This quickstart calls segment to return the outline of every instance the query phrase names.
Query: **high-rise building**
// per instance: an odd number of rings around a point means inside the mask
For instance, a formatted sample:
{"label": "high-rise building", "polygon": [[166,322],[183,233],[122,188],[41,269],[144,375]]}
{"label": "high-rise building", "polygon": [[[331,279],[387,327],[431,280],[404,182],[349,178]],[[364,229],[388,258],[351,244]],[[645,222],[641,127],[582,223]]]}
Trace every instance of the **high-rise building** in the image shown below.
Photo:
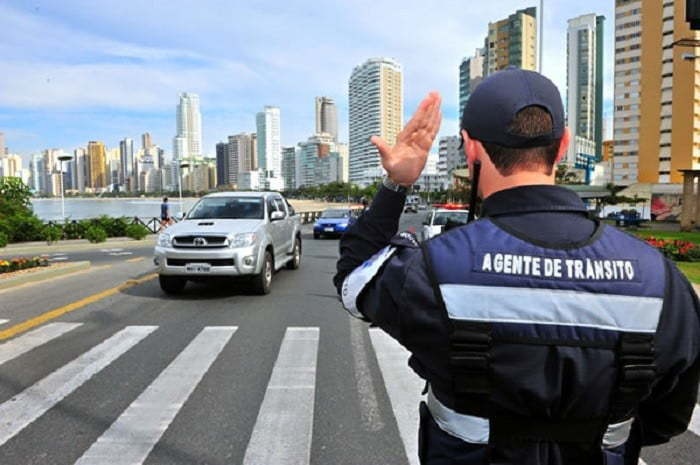
{"label": "high-rise building", "polygon": [[229,143],[223,142],[216,143],[216,172],[217,176],[216,183],[216,187],[223,187],[228,186],[231,184],[228,173],[229,171],[229,158],[228,151]]}
{"label": "high-rise building", "polygon": [[484,67],[488,75],[511,66],[535,71],[537,63],[537,32],[536,7],[525,8],[518,11],[504,19],[489,23],[485,57],[486,61]]}
{"label": "high-rise building", "polygon": [[34,191],[41,194],[47,194],[46,183],[44,161],[42,154],[33,154],[30,161],[30,185]]}
{"label": "high-rise building", "polygon": [[458,119],[460,119],[465,105],[470,95],[483,78],[485,48],[477,48],[473,56],[465,57],[462,61],[459,68],[459,110]]}
{"label": "high-rise building", "polygon": [[446,177],[451,183],[452,177],[452,173],[455,169],[467,167],[466,155],[461,147],[461,136],[448,136],[439,138],[438,149],[438,159],[436,169],[437,173]]}
{"label": "high-rise building", "polygon": [[0,155],[0,177],[21,177],[22,167],[22,158],[18,155]]}
{"label": "high-rise building", "polygon": [[252,156],[251,151],[252,144],[251,139],[251,135],[247,133],[241,133],[228,137],[228,152],[227,177],[230,184],[238,185],[238,176],[241,171],[249,171],[252,164],[251,160]]}
{"label": "high-rise building", "polygon": [[79,147],[74,150],[72,163],[74,164],[74,180],[73,187],[80,192],[84,192],[87,185],[88,185],[87,180],[89,176],[87,165],[87,152],[85,148]]}
{"label": "high-rise building", "polygon": [[104,143],[99,141],[90,141],[87,148],[90,171],[90,187],[93,189],[101,189],[106,188],[108,184],[106,151]]}
{"label": "high-rise building", "polygon": [[315,98],[315,111],[316,133],[330,133],[334,141],[338,141],[338,133],[337,110],[334,100],[328,97],[321,96]]}
{"label": "high-rise building", "polygon": [[2,156],[6,153],[5,136],[3,132],[0,132],[0,156]]}
{"label": "high-rise building", "polygon": [[293,147],[282,147],[282,175],[286,191],[287,190],[292,190],[297,188],[297,152],[296,148],[292,146]]}
{"label": "high-rise building", "polygon": [[256,170],[259,168],[258,154],[257,135],[256,133],[250,133],[250,142],[249,157],[244,161],[244,165],[243,167],[245,171],[249,171]]}
{"label": "high-rise building", "polygon": [[403,78],[401,64],[389,58],[372,58],[353,69],[349,81],[349,178],[351,182],[367,186],[383,175],[377,149],[368,141],[372,135],[381,136],[388,144],[393,145],[403,126]]}
{"label": "high-rise building", "polygon": [[263,170],[266,178],[277,178],[281,176],[281,153],[280,130],[280,108],[272,106],[265,106],[264,111],[257,113],[256,119],[257,135],[257,150],[259,169]]}
{"label": "high-rise building", "polygon": [[311,137],[305,142],[299,143],[299,187],[305,186],[307,187],[324,183],[316,176],[316,167],[319,161],[324,158],[329,156],[332,152],[336,152],[335,144],[331,135],[327,133],[321,133]]}
{"label": "high-rise building", "polygon": [[175,160],[186,158],[201,156],[202,136],[200,105],[199,95],[185,92],[180,94],[180,101],[177,107],[176,123],[177,133],[174,139],[173,149],[173,155]]}
{"label": "high-rise building", "polygon": [[144,151],[150,148],[154,145],[152,141],[152,137],[150,133],[146,132],[141,135],[142,148]]}
{"label": "high-rise building", "polygon": [[134,146],[133,139],[129,138],[126,138],[120,141],[119,151],[120,155],[120,168],[119,183],[124,186],[126,191],[133,191],[134,159]]}
{"label": "high-rise building", "polygon": [[584,168],[586,164],[598,162],[602,156],[603,124],[603,49],[603,31],[604,17],[593,14],[586,14],[568,20],[567,43],[567,125],[571,131],[572,139],[567,155],[566,162],[569,167]]}
{"label": "high-rise building", "polygon": [[655,183],[682,182],[681,169],[700,169],[700,125],[697,121],[700,105],[700,62],[688,47],[673,47],[679,40],[700,40],[700,32],[691,30],[685,20],[685,2],[679,0],[659,2],[649,2],[637,0],[616,0],[614,137],[613,182],[619,185],[628,185],[636,182]]}

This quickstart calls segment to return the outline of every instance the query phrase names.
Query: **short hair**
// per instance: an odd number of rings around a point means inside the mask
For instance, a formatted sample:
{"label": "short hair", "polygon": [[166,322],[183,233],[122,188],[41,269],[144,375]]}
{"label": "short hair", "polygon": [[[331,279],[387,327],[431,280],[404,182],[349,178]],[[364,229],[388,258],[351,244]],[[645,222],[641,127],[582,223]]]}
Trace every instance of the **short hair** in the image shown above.
{"label": "short hair", "polygon": [[[551,175],[556,161],[560,146],[561,137],[546,145],[542,146],[520,148],[506,147],[498,144],[482,141],[483,146],[499,173],[504,176],[508,176],[520,171],[544,171],[547,175]],[[519,111],[508,127],[509,132],[520,136],[533,137],[543,134],[551,133],[553,124],[552,117],[545,108],[535,105],[526,107]]]}
{"label": "short hair", "polygon": [[163,200],[163,202],[167,202],[168,201],[168,197],[164,197]]}

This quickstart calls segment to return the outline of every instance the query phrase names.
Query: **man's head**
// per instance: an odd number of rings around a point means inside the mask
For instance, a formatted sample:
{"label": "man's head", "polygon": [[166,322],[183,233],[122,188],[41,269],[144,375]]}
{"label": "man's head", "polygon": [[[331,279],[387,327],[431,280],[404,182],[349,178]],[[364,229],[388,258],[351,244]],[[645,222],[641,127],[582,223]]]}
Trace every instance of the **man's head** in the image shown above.
{"label": "man's head", "polygon": [[483,174],[482,183],[487,183],[495,179],[497,183],[491,191],[520,184],[547,183],[548,178],[553,177],[553,167],[565,153],[569,140],[568,130],[564,126],[564,115],[561,97],[557,88],[549,79],[535,72],[511,68],[496,73],[483,80],[471,95],[465,107],[461,122],[462,136],[465,141],[465,150],[470,167],[477,159],[484,165],[494,166],[495,173],[490,178],[488,173]]}
{"label": "man's head", "polygon": [[163,197],[163,202],[168,202],[168,198],[167,197]]}

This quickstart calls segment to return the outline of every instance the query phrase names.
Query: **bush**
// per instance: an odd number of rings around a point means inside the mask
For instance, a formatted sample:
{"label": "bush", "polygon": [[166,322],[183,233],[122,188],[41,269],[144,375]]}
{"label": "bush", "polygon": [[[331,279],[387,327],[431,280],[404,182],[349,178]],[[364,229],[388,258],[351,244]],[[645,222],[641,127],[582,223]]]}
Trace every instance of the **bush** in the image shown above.
{"label": "bush", "polygon": [[145,238],[150,232],[146,227],[141,224],[129,224],[126,229],[126,236],[136,240],[141,240]]}
{"label": "bush", "polygon": [[680,261],[700,261],[700,246],[692,242],[677,239],[675,240],[662,239],[653,237],[648,237],[644,240],[654,247],[667,257],[673,260]]}
{"label": "bush", "polygon": [[10,216],[5,219],[3,228],[5,233],[8,234],[10,242],[18,242],[44,240],[43,232],[45,224],[30,211],[18,213]]}
{"label": "bush", "polygon": [[49,245],[61,239],[63,235],[63,231],[60,225],[50,224],[44,227],[43,232],[43,238]]}
{"label": "bush", "polygon": [[127,235],[126,231],[129,224],[126,218],[122,217],[114,218],[104,215],[94,220],[93,220],[95,225],[103,229],[106,233],[108,237],[121,237]]}
{"label": "bush", "polygon": [[0,274],[10,272],[31,268],[42,266],[48,266],[49,264],[47,258],[43,257],[39,257],[27,258],[22,257],[18,258],[14,258],[10,260],[0,260]]}
{"label": "bush", "polygon": [[68,222],[63,225],[63,234],[66,239],[79,239],[83,237],[83,233],[84,229],[85,229],[81,223],[73,221],[69,223]]}
{"label": "bush", "polygon": [[85,238],[89,240],[90,242],[94,243],[98,243],[106,241],[107,236],[107,232],[102,228],[98,226],[89,226],[85,232]]}
{"label": "bush", "polygon": [[0,248],[1,248],[5,247],[8,243],[9,239],[6,233],[2,231],[0,231]]}

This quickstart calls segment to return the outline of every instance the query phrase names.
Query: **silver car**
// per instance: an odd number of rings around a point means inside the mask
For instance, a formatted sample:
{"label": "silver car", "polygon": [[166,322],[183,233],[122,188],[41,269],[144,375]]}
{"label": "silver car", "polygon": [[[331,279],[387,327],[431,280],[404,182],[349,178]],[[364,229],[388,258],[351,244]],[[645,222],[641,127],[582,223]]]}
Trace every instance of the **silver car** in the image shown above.
{"label": "silver car", "polygon": [[285,266],[291,270],[300,266],[302,246],[301,242],[300,219],[291,206],[278,192],[226,192],[207,195],[199,200],[181,222],[169,227],[159,234],[154,254],[154,263],[157,267],[161,289],[167,293],[177,293],[183,290],[188,280],[198,280],[217,277],[246,277],[250,279],[251,291],[260,294],[269,294],[273,272]]}

